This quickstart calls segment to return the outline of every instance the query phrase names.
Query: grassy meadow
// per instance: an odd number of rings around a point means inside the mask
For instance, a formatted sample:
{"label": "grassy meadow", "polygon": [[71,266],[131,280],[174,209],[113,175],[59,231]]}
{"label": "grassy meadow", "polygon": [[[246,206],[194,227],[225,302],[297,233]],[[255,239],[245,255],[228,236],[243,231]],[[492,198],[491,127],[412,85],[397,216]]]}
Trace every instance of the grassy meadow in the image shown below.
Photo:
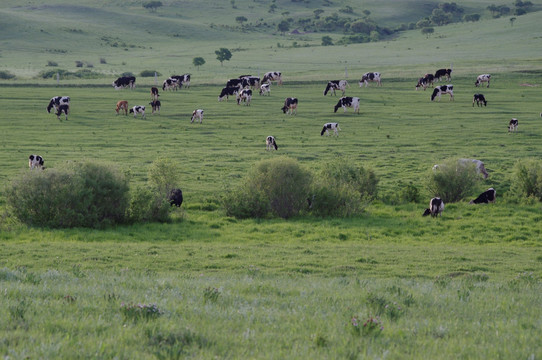
{"label": "grassy meadow", "polygon": [[[322,2],[276,2],[280,9],[271,15],[263,1],[212,2],[204,1],[168,2],[154,14],[142,8],[140,2],[120,1],[81,2],[72,6],[61,0],[46,3],[6,1],[0,7],[0,68],[16,75],[14,80],[0,80],[0,130],[0,354],[7,359],[182,359],[542,359],[542,295],[541,202],[515,198],[513,172],[516,161],[542,158],[540,25],[537,12],[518,17],[512,27],[507,17],[439,27],[428,38],[417,30],[402,33],[388,41],[344,46],[320,47],[322,33],[283,35],[274,31],[227,31],[218,25],[235,26],[235,15],[279,23],[284,9],[295,15],[322,7]],[[131,185],[145,185],[151,162],[167,156],[178,160],[185,203],[172,213],[172,222],[118,226],[105,229],[44,229],[24,226],[10,216],[3,193],[10,182],[28,170],[28,155],[42,154],[49,169],[68,161],[95,160],[116,164],[129,175]],[[257,161],[287,154],[314,173],[341,159],[373,169],[380,180],[378,198],[359,216],[351,218],[237,219],[225,216],[219,198],[238,183]],[[424,185],[433,165],[455,157],[483,159],[490,176],[479,183],[470,198],[446,206],[442,218],[421,217],[430,197]],[[254,95],[250,106],[237,105],[234,100],[216,101],[227,79],[249,73],[256,75],[272,70],[284,72],[284,86],[271,85],[271,96]],[[155,79],[138,77],[136,89],[115,91],[110,83],[125,70],[137,75],[144,70],[159,70],[158,84],[171,73],[192,73],[191,88],[173,92],[160,92],[161,114],[150,114],[150,89]],[[362,4],[382,24],[413,21],[427,9],[415,1],[374,1]],[[445,94],[439,102],[430,102],[431,89],[414,91],[417,78],[438,68],[453,66],[454,102]],[[58,68],[75,71],[75,60],[91,61],[100,78],[56,81],[37,77],[49,60],[58,62]],[[339,96],[322,96],[327,80],[348,78],[347,95],[361,97],[361,114],[332,110]],[[49,98],[59,95],[72,97],[68,121],[45,112]],[[145,119],[115,114],[115,104],[120,99],[148,107]],[[497,189],[497,204],[471,206],[467,202],[489,187]],[[357,81],[366,71],[381,71],[383,87],[359,88]],[[409,183],[420,190],[420,202],[403,204],[396,196]],[[280,109],[285,97],[299,97],[298,115],[284,115]],[[324,122],[340,122],[340,136],[319,136]],[[220,65],[213,52],[220,47],[234,48],[232,60]],[[473,83],[480,73],[492,73],[491,87],[476,88]],[[458,1],[471,12],[481,11],[492,2]],[[199,107],[205,110],[203,124],[190,123],[191,112]],[[473,93],[484,93],[488,107],[472,107]],[[279,151],[265,151],[265,136],[275,135]],[[509,134],[506,127],[510,118],[519,118],[519,132]],[[327,14],[353,2],[343,1],[324,8]],[[198,71],[191,62],[198,55],[208,61]],[[127,47],[111,47],[113,41],[124,42]],[[68,16],[58,18],[59,8]]]}

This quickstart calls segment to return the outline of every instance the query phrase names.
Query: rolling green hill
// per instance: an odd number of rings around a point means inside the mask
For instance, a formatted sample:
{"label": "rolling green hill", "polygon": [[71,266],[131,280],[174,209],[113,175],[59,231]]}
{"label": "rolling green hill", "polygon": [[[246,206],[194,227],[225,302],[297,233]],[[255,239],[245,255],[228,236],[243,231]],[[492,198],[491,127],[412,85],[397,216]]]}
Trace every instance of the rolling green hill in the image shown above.
{"label": "rolling green hill", "polygon": [[[108,79],[126,71],[138,74],[144,70],[155,70],[163,74],[192,72],[201,83],[223,82],[227,78],[241,73],[280,70],[291,80],[321,80],[322,75],[315,71],[323,71],[331,77],[341,76],[346,66],[357,77],[362,72],[378,70],[390,77],[415,76],[452,63],[456,72],[502,71],[513,65],[515,69],[539,69],[542,35],[538,22],[539,13],[534,12],[518,17],[512,25],[508,16],[493,20],[486,8],[492,1],[458,1],[466,13],[481,13],[483,18],[478,22],[460,23],[435,28],[435,33],[428,37],[421,34],[419,29],[399,32],[379,42],[333,46],[321,46],[322,36],[330,36],[335,43],[346,34],[339,32],[314,32],[284,35],[277,31],[277,23],[288,18],[292,23],[301,18],[314,17],[314,9],[324,10],[321,19],[334,14],[354,19],[363,17],[362,10],[370,10],[370,17],[377,25],[393,28],[414,22],[429,15],[438,2],[400,1],[366,1],[361,7],[352,1],[275,1],[276,9],[271,14],[269,2],[244,0],[227,2],[205,1],[168,1],[154,12],[143,8],[140,1],[80,1],[75,5],[62,0],[45,2],[4,1],[0,8],[0,71],[7,71],[17,76],[19,81],[36,81],[39,72],[60,69],[76,71],[75,61],[83,63],[84,68],[98,73]],[[221,67],[213,52],[222,46],[231,49],[234,56]],[[203,57],[207,62],[198,70],[192,64],[193,57]],[[248,20],[244,27],[234,20],[242,15]],[[353,13],[340,12],[348,5],[353,9]],[[57,63],[58,67],[47,66],[48,62]]]}

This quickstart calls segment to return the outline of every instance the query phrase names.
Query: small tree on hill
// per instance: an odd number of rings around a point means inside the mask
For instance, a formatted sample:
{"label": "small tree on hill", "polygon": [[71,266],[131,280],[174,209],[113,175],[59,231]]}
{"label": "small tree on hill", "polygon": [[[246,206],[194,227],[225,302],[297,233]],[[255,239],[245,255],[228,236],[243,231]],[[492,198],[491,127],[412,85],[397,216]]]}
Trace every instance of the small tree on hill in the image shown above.
{"label": "small tree on hill", "polygon": [[245,22],[249,20],[244,16],[237,16],[235,19],[235,21],[239,23],[241,25]]}
{"label": "small tree on hill", "polygon": [[288,31],[289,31],[290,27],[290,25],[288,21],[287,20],[283,20],[278,24],[277,29],[283,34]]}
{"label": "small tree on hill", "polygon": [[331,37],[329,36],[323,36],[322,39],[322,46],[329,46],[333,45],[333,42]]}
{"label": "small tree on hill", "polygon": [[149,1],[151,2],[144,3],[143,6],[145,9],[149,9],[153,12],[154,12],[158,9],[156,8],[163,6],[162,2],[160,1]]}
{"label": "small tree on hill", "polygon": [[193,60],[193,65],[197,67],[199,71],[199,67],[205,64],[205,62],[204,58],[200,57],[195,57]]}
{"label": "small tree on hill", "polygon": [[220,49],[215,51],[215,53],[217,56],[217,60],[219,60],[221,64],[222,67],[223,65],[223,61],[228,61],[231,59],[232,55],[230,51],[226,48],[220,48]]}

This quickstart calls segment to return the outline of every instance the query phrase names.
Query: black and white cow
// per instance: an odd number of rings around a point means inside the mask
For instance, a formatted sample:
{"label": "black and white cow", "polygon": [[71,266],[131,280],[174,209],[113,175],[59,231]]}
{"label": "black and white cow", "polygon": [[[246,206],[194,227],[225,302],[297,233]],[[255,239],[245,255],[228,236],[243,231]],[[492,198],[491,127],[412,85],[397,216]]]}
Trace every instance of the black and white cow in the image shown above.
{"label": "black and white cow", "polygon": [[487,106],[487,101],[484,96],[483,94],[474,94],[473,98],[473,102],[472,106],[474,107],[475,102],[478,106]]}
{"label": "black and white cow", "polygon": [[260,86],[259,94],[262,95],[266,95],[270,96],[270,85],[269,83],[265,83]]}
{"label": "black and white cow", "polygon": [[143,118],[147,117],[145,115],[145,106],[143,106],[137,105],[130,109],[129,113],[134,114],[134,118],[138,117],[137,116],[137,114],[141,114],[142,119]]}
{"label": "black and white cow", "polygon": [[477,87],[483,83],[483,82],[487,82],[487,89],[490,85],[491,74],[483,74],[481,75],[479,75],[476,80],[475,85]]}
{"label": "black and white cow", "polygon": [[245,105],[250,106],[250,104],[252,96],[252,90],[250,89],[242,89],[241,91],[237,93],[236,98],[238,106],[239,105],[240,105],[242,101]]}
{"label": "black and white cow", "polygon": [[297,98],[293,98],[289,97],[285,99],[284,106],[280,109],[282,109],[283,113],[293,114],[297,114],[298,99]]}
{"label": "black and white cow", "polygon": [[113,83],[114,88],[117,90],[129,87],[130,89],[134,89],[135,87],[136,78],[133,76],[125,76],[117,78]]}
{"label": "black and white cow", "polygon": [[451,77],[452,69],[439,69],[435,72],[434,79],[440,81],[441,79],[441,78],[445,77],[447,81],[451,80]]}
{"label": "black and white cow", "polygon": [[57,118],[59,121],[60,119],[60,115],[63,113],[65,116],[65,120],[68,120],[69,106],[70,105],[65,104],[61,104],[57,109],[57,114],[56,112]]}
{"label": "black and white cow", "polygon": [[151,87],[151,101],[153,101],[158,100],[159,94],[158,88],[156,87]]}
{"label": "black and white cow", "polygon": [[449,94],[450,96],[450,101],[454,100],[453,99],[453,85],[441,85],[436,87],[435,87],[433,92],[431,96],[431,101],[434,101],[435,97],[436,97],[438,96],[439,102],[442,94]]}
{"label": "black and white cow", "polygon": [[489,189],[482,193],[475,199],[470,201],[469,204],[480,204],[484,203],[486,204],[491,203],[495,203],[496,199],[496,190],[493,188],[489,188]]}
{"label": "black and white cow", "polygon": [[179,88],[181,88],[184,86],[187,88],[189,88],[190,84],[191,74],[184,74],[182,75],[174,75],[170,76],[170,79],[174,79],[177,80],[177,85],[178,83]]}
{"label": "black and white cow", "polygon": [[155,100],[148,103],[151,105],[152,109],[152,114],[154,114],[156,112],[160,113],[161,106],[161,102],[159,100]]}
{"label": "black and white cow", "polygon": [[358,97],[341,97],[338,102],[335,106],[334,109],[335,114],[340,106],[341,107],[342,107],[345,113],[346,113],[348,107],[354,108],[354,112],[359,114],[360,104],[360,98]]}
{"label": "black and white cow", "polygon": [[325,132],[327,137],[328,135],[329,137],[329,130],[333,130],[335,135],[338,136],[338,131],[341,130],[339,126],[339,123],[327,123],[325,124],[324,124],[321,132],[321,136],[323,136]]}
{"label": "black and white cow", "polygon": [[366,88],[370,82],[376,82],[378,86],[381,86],[381,74],[378,72],[370,72],[363,74],[361,79],[359,82],[359,86],[362,87],[364,83]]}
{"label": "black and white cow", "polygon": [[234,78],[227,81],[226,86],[227,87],[238,87],[242,88],[242,79],[238,78]]}
{"label": "black and white cow", "polygon": [[230,96],[237,95],[237,94],[240,90],[240,88],[238,87],[226,87],[222,89],[220,95],[218,96],[218,100],[219,102],[223,100],[224,100],[225,97],[227,101],[229,97]]}
{"label": "black and white cow", "polygon": [[56,112],[59,106],[62,105],[68,105],[69,107],[70,101],[70,97],[66,96],[58,96],[51,98],[51,99],[46,109],[49,114],[53,108],[55,112]]}
{"label": "black and white cow", "polygon": [[421,87],[423,87],[424,92],[426,88],[431,85],[432,86],[434,82],[434,78],[433,74],[428,74],[430,73],[426,74],[418,80],[418,82],[416,86],[416,90],[417,90]]}
{"label": "black and white cow", "polygon": [[347,81],[345,80],[334,80],[328,82],[323,94],[324,94],[325,97],[329,91],[332,91],[333,95],[336,95],[336,90],[341,90],[342,92],[342,96],[344,96],[346,89],[347,86],[349,86]]}
{"label": "black and white cow", "polygon": [[246,76],[241,78],[241,86],[244,88],[249,88],[255,89],[259,87],[260,85],[260,79],[259,77],[251,76]]}
{"label": "black and white cow", "polygon": [[442,213],[444,209],[444,203],[441,198],[437,197],[430,199],[429,206],[430,207],[424,210],[423,216],[431,215],[433,217],[438,217],[439,213],[442,217]]}
{"label": "black and white cow", "polygon": [[179,83],[177,79],[171,78],[167,78],[169,79],[164,80],[162,88],[163,91],[170,90],[174,90],[176,91],[179,87]]}
{"label": "black and white cow", "polygon": [[37,155],[30,155],[29,158],[29,167],[32,171],[35,168],[39,169],[43,169],[44,161],[44,160],[41,156]]}
{"label": "black and white cow", "polygon": [[267,136],[266,141],[266,150],[278,150],[278,145],[277,147],[276,141],[274,137],[275,136]]}
{"label": "black and white cow", "polygon": [[201,124],[203,120],[204,110],[200,109],[198,109],[193,111],[191,119],[191,123],[193,123],[195,119],[198,119],[200,124]]}
{"label": "black and white cow", "polygon": [[282,76],[281,72],[277,72],[275,71],[273,72],[269,72],[265,73],[262,79],[261,83],[266,83],[266,82],[270,83],[273,81],[277,82],[277,85],[282,85]]}
{"label": "black and white cow", "polygon": [[509,132],[513,132],[512,131],[516,132],[518,128],[518,119],[514,118],[513,118],[509,121],[508,130]]}
{"label": "black and white cow", "polygon": [[171,190],[168,195],[168,202],[169,200],[171,206],[176,205],[174,206],[179,207],[182,205],[183,201],[183,197],[182,190],[177,188]]}

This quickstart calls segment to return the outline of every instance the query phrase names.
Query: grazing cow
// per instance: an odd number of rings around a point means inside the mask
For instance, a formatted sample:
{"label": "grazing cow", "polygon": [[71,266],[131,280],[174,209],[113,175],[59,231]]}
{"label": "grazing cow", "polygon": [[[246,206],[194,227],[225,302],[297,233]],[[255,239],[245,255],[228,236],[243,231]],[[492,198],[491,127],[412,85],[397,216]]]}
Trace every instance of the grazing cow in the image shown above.
{"label": "grazing cow", "polygon": [[[462,158],[457,161],[459,166],[465,166],[471,163],[473,163],[475,167],[476,172],[482,175],[486,180],[489,176],[489,175],[487,171],[483,162],[479,160],[475,159],[468,159]],[[441,166],[442,165],[435,164],[432,169],[434,171],[438,170]]]}
{"label": "grazing cow", "polygon": [[513,132],[512,131],[516,132],[518,128],[518,119],[514,118],[513,118],[509,121],[508,130],[509,132]]}
{"label": "grazing cow", "polygon": [[152,114],[154,114],[156,112],[160,113],[161,106],[161,102],[159,100],[155,100],[148,103],[151,105],[152,109]]}
{"label": "grazing cow", "polygon": [[354,112],[359,114],[360,104],[360,98],[358,97],[341,97],[338,102],[335,106],[334,109],[335,114],[340,106],[341,106],[346,114],[347,108],[348,107],[352,107],[354,110]]}
{"label": "grazing cow", "polygon": [[249,87],[253,89],[258,88],[260,84],[260,79],[259,77],[251,76],[246,76],[241,78],[241,85],[243,88],[247,88]]}
{"label": "grazing cow", "polygon": [[274,136],[267,136],[266,141],[266,150],[273,150],[274,147],[274,150],[278,150],[278,147],[275,140]]}
{"label": "grazing cow", "polygon": [[297,114],[298,99],[297,98],[293,98],[289,97],[285,99],[284,106],[280,109],[282,109],[283,113],[293,114]]}
{"label": "grazing cow", "polygon": [[269,72],[265,73],[262,79],[261,83],[266,83],[266,82],[270,83],[273,81],[277,82],[277,85],[282,85],[282,76],[281,72],[275,72],[277,71],[273,72]]}
{"label": "grazing cow", "polygon": [[184,86],[189,89],[191,76],[190,74],[184,74],[182,75],[174,75],[170,76],[170,79],[174,79],[176,80],[179,87],[179,88],[183,88],[181,87]]}
{"label": "grazing cow", "polygon": [[453,85],[441,85],[436,87],[435,87],[433,92],[431,96],[431,101],[434,101],[435,97],[436,97],[438,96],[439,102],[443,93],[446,94],[446,93],[450,95],[450,101],[453,101]]}
{"label": "grazing cow", "polygon": [[162,87],[163,91],[170,90],[177,90],[179,86],[179,83],[177,79],[171,78],[167,78],[169,79],[164,80],[163,85]]}
{"label": "grazing cow", "polygon": [[44,160],[41,156],[37,155],[30,155],[29,158],[29,167],[32,171],[35,168],[39,169],[43,169],[44,161]]}
{"label": "grazing cow", "polygon": [[333,95],[336,95],[336,90],[341,90],[342,92],[342,96],[344,96],[345,92],[347,86],[349,86],[346,80],[332,80],[334,81],[329,81],[324,91],[324,95],[325,97],[330,90],[333,92]]}
{"label": "grazing cow", "polygon": [[474,102],[475,104],[476,102],[477,106],[487,106],[487,101],[484,96],[483,94],[474,94],[473,98],[473,102],[472,106],[474,106]]}
{"label": "grazing cow", "polygon": [[119,111],[123,109],[126,116],[128,113],[128,101],[122,100],[121,100],[117,102],[116,107],[116,111],[117,115],[119,115]]}
{"label": "grazing cow", "polygon": [[416,90],[417,90],[421,87],[423,87],[424,92],[426,88],[430,85],[432,86],[434,81],[434,77],[433,74],[425,74],[423,78],[422,76],[418,81],[417,85],[416,86]]}
{"label": "grazing cow", "polygon": [[433,217],[438,217],[439,213],[442,217],[442,213],[444,209],[444,202],[438,197],[436,197],[431,199],[429,204],[429,208],[425,209],[423,216],[431,215]]}
{"label": "grazing cow", "polygon": [[322,137],[325,132],[327,137],[328,135],[329,137],[329,130],[333,130],[335,135],[338,136],[338,131],[341,130],[338,123],[326,123],[325,125],[324,123],[321,133],[321,135]]}
{"label": "grazing cow", "polygon": [[452,69],[439,69],[435,72],[434,79],[440,81],[441,79],[441,78],[445,77],[448,81],[452,79],[451,78]]}
{"label": "grazing cow", "polygon": [[141,114],[142,119],[143,118],[147,117],[145,115],[145,106],[144,106],[137,105],[132,108],[131,108],[129,112],[134,114],[134,118],[138,117],[137,116],[137,114]]}
{"label": "grazing cow", "polygon": [[69,107],[70,101],[70,97],[66,96],[58,96],[51,98],[51,99],[47,107],[47,112],[50,113],[52,108],[56,112],[59,106],[62,105],[68,105]]}
{"label": "grazing cow", "polygon": [[270,84],[268,83],[264,84],[263,83],[260,87],[259,94],[262,95],[266,95],[270,96]]}
{"label": "grazing cow", "polygon": [[381,77],[380,79],[381,74],[378,72],[369,72],[364,74],[359,82],[359,86],[362,87],[364,83],[366,88],[367,87],[369,83],[369,81],[374,82],[376,82],[378,86],[381,86]]}
{"label": "grazing cow", "polygon": [[176,205],[174,206],[179,207],[182,205],[183,199],[182,190],[177,188],[171,190],[168,195],[168,202],[169,200],[171,206]]}
{"label": "grazing cow", "polygon": [[227,80],[226,87],[237,87],[242,88],[242,79],[236,78]]}
{"label": "grazing cow", "polygon": [[158,88],[156,87],[151,87],[151,101],[153,101],[158,100],[159,94]]}
{"label": "grazing cow", "polygon": [[192,124],[197,117],[199,119],[199,123],[201,124],[203,120],[204,110],[200,109],[198,109],[193,111],[191,119],[191,122]]}
{"label": "grazing cow", "polygon": [[57,119],[60,120],[60,116],[63,112],[65,116],[65,120],[68,120],[69,106],[69,105],[64,104],[59,106],[56,115],[57,115]]}
{"label": "grazing cow", "polygon": [[477,88],[481,83],[486,82],[487,82],[487,89],[490,85],[491,74],[490,76],[490,74],[481,74],[483,75],[479,75],[476,80],[475,85]]}
{"label": "grazing cow", "polygon": [[244,89],[239,92],[238,92],[236,96],[237,103],[239,106],[242,101],[245,105],[249,106],[251,101],[252,95],[252,90],[250,89]]}
{"label": "grazing cow", "polygon": [[470,201],[469,204],[479,204],[484,203],[486,204],[491,203],[495,203],[496,199],[496,191],[494,188],[490,188],[481,194],[475,199]]}
{"label": "grazing cow", "polygon": [[117,90],[128,87],[133,90],[135,87],[136,78],[133,76],[124,76],[116,79],[113,83],[114,88]]}
{"label": "grazing cow", "polygon": [[226,87],[222,89],[220,95],[218,96],[218,100],[219,102],[226,98],[226,101],[229,97],[230,96],[237,95],[237,94],[239,91],[239,87]]}

